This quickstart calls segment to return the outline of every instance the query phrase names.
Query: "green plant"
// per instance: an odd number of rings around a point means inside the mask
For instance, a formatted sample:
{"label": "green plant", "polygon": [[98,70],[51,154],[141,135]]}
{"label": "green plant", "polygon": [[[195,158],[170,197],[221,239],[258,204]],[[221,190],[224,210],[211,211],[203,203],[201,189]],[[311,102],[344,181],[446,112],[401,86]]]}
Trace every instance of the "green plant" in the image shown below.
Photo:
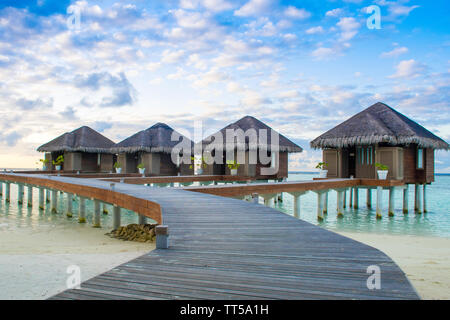
{"label": "green plant", "polygon": [[389,167],[386,165],[380,163],[376,163],[375,165],[378,170],[389,170]]}
{"label": "green plant", "polygon": [[138,164],[137,168],[140,169],[145,169],[145,165],[143,163],[139,163],[141,164]]}
{"label": "green plant", "polygon": [[[200,166],[205,169],[207,166],[207,164],[205,160],[207,158],[201,157],[201,162]],[[193,169],[193,164],[196,164],[195,163],[195,157],[193,156],[191,156],[191,159],[192,163],[194,163],[190,165],[189,168],[192,169]]]}
{"label": "green plant", "polygon": [[324,170],[328,165],[326,162],[319,162],[316,167],[316,169]]}
{"label": "green plant", "polygon": [[240,165],[236,160],[227,160],[227,165],[230,170],[238,169]]}
{"label": "green plant", "polygon": [[64,164],[64,157],[65,156],[61,155],[57,157],[57,159],[52,161],[53,165],[58,166],[62,164],[63,162]]}
{"label": "green plant", "polygon": [[113,167],[116,169],[117,169],[122,167],[122,164],[118,162],[115,162]]}

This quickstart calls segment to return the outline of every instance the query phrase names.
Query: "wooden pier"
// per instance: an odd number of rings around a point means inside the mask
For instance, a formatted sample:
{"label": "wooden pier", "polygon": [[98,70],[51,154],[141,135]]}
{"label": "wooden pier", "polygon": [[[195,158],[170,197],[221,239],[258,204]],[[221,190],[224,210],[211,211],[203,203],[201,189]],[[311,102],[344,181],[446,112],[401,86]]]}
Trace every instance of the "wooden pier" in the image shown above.
{"label": "wooden pier", "polygon": [[[68,177],[48,177],[40,175],[0,175],[0,180],[12,183],[22,182],[27,184],[51,186],[76,194],[73,189],[96,191],[89,196],[105,201],[103,193],[110,194],[109,203],[114,204],[114,199],[137,199],[159,206],[163,225],[167,226],[166,233],[169,237],[169,249],[157,249],[82,283],[80,289],[66,290],[51,299],[419,299],[418,295],[400,268],[386,255],[378,250],[262,205],[200,192],[187,191],[180,188],[160,188],[122,183],[116,183],[112,191],[110,182],[93,179],[80,179]],[[380,267],[381,274],[381,289],[369,289],[367,284],[372,266]],[[135,211],[147,216],[151,213]],[[121,205],[128,206],[124,200]]]}

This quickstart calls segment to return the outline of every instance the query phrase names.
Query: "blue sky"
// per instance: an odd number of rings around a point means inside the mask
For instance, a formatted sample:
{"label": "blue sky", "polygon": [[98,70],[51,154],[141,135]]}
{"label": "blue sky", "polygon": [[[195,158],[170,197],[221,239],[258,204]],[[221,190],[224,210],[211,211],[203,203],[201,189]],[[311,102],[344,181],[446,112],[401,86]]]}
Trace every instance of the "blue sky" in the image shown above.
{"label": "blue sky", "polygon": [[[450,141],[450,27],[448,21],[450,2],[443,1],[330,0],[326,1],[238,0],[106,1],[7,1],[0,2],[0,167],[33,167],[40,156],[35,150],[41,144],[63,133],[85,125],[91,126],[117,142],[158,122],[165,122],[177,130],[192,130],[195,121],[202,121],[205,136],[248,114],[257,117],[302,146],[305,152],[290,156],[290,169],[312,171],[321,156],[319,151],[310,150],[309,141],[359,111],[378,101],[382,101],[415,120],[445,140]],[[365,9],[372,4],[381,8],[381,29],[368,29],[366,22],[370,15]],[[450,172],[450,154],[439,150],[436,156],[436,172]]]}

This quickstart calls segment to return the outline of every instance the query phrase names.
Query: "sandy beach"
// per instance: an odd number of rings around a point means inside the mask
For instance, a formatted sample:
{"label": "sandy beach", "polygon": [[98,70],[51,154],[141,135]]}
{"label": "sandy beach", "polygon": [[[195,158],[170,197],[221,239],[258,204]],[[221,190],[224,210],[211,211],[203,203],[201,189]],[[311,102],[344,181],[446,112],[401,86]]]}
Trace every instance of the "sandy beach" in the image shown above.
{"label": "sandy beach", "polygon": [[0,288],[0,299],[46,299],[57,293],[67,289],[66,281],[70,275],[66,272],[68,267],[74,265],[80,267],[81,275],[81,281],[85,281],[114,267],[128,261],[154,249],[155,243],[143,243],[124,241],[111,238],[103,235],[110,230],[93,228],[88,225],[81,225],[74,223],[70,225],[57,225],[50,228],[18,228],[11,232],[6,225],[0,226]]}
{"label": "sandy beach", "polygon": [[423,300],[424,299],[450,299],[450,239],[446,238],[434,237],[404,236],[357,233],[340,232],[338,233],[348,237],[369,245],[382,251],[392,258],[400,267],[405,273]]}

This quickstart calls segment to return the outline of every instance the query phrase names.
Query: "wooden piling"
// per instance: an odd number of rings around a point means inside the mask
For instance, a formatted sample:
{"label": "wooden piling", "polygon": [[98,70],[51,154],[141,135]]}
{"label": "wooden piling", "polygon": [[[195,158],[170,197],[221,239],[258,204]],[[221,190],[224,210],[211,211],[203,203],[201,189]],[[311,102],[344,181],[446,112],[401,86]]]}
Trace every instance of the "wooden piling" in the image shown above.
{"label": "wooden piling", "polygon": [[10,191],[11,189],[10,182],[6,182],[5,185],[5,202],[9,203],[10,201]]}
{"label": "wooden piling", "polygon": [[324,217],[323,213],[324,207],[324,193],[320,191],[318,192],[317,193],[317,217],[319,221],[322,221]]}
{"label": "wooden piling", "polygon": [[4,196],[3,195],[3,183],[4,182],[0,181],[0,197]]}
{"label": "wooden piling", "polygon": [[369,187],[367,190],[367,197],[366,202],[367,208],[371,208],[372,206],[372,191]]}
{"label": "wooden piling", "polygon": [[419,199],[418,201],[419,191],[419,184],[415,184],[414,195],[414,211],[417,212],[419,207],[418,205]]}
{"label": "wooden piling", "polygon": [[68,217],[72,217],[73,215],[73,195],[70,193],[68,193],[67,196],[67,209],[66,216]]}
{"label": "wooden piling", "polygon": [[395,188],[391,187],[390,189],[389,187],[389,201],[388,216],[393,217],[394,215],[394,204],[395,192]]}
{"label": "wooden piling", "polygon": [[24,185],[19,183],[18,186],[18,204],[21,205],[23,204],[24,189]]}
{"label": "wooden piling", "polygon": [[337,216],[338,218],[342,218],[344,215],[344,209],[343,211],[344,204],[344,200],[345,190],[337,190]]}
{"label": "wooden piling", "polygon": [[33,203],[33,187],[29,185],[27,188],[27,203],[28,207],[32,207]]}
{"label": "wooden piling", "polygon": [[382,194],[383,188],[379,186],[378,188],[377,186],[377,191],[376,208],[376,217],[377,219],[381,219],[382,217]]}
{"label": "wooden piling", "polygon": [[353,198],[353,207],[354,209],[358,209],[359,205],[359,188],[355,187],[356,188],[353,188],[354,193]]}
{"label": "wooden piling", "polygon": [[418,187],[417,190],[417,214],[421,214],[423,209],[422,206],[422,198],[423,194],[420,189],[421,187],[422,186],[418,184],[417,187]]}
{"label": "wooden piling", "polygon": [[324,206],[323,211],[324,215],[327,215],[328,211],[328,191],[329,190],[325,191],[323,196],[324,198]]}
{"label": "wooden piling", "polygon": [[83,197],[79,197],[79,223],[86,223],[86,199]]}
{"label": "wooden piling", "polygon": [[51,212],[53,213],[57,213],[58,194],[57,190],[52,190],[51,197]]}
{"label": "wooden piling", "polygon": [[139,214],[138,215],[138,224],[142,225],[147,223],[147,217],[143,215]]}
{"label": "wooden piling", "polygon": [[39,194],[38,196],[39,198],[39,208],[40,210],[44,210],[45,208],[44,190],[42,187],[39,187],[39,192],[38,190]]}
{"label": "wooden piling", "polygon": [[408,210],[409,196],[409,186],[410,185],[406,184],[403,190],[403,213],[406,214],[408,213],[409,209]]}
{"label": "wooden piling", "polygon": [[427,184],[423,184],[423,212],[426,213],[427,213],[427,190],[426,192],[427,188]]}
{"label": "wooden piling", "polygon": [[116,230],[120,227],[121,223],[121,212],[120,214],[121,208],[115,205],[114,204],[113,211],[113,226],[114,230]]}
{"label": "wooden piling", "polygon": [[93,226],[95,228],[99,228],[101,227],[100,216],[100,201],[98,200],[94,200],[94,209]]}

